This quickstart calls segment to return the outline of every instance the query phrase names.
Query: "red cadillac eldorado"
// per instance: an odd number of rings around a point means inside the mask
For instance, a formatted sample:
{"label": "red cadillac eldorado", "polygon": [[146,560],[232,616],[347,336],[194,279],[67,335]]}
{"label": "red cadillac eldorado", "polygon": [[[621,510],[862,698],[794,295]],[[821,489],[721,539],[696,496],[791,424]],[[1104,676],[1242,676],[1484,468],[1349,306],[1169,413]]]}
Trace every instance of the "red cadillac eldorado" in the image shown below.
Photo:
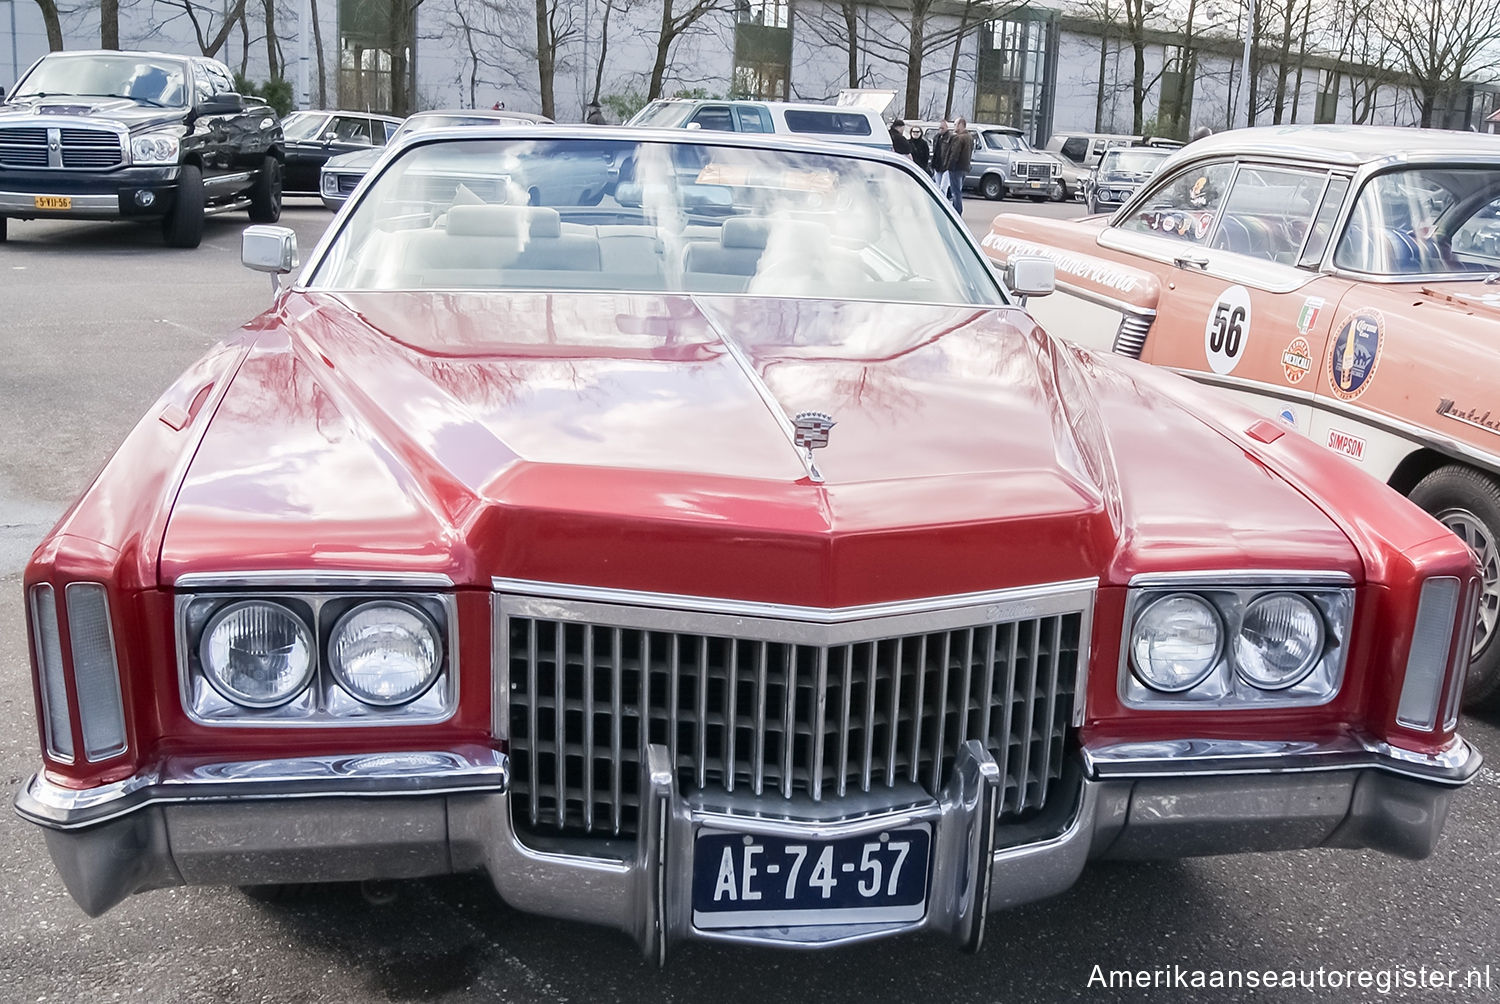
{"label": "red cadillac eldorado", "polygon": [[[554,127],[425,132],[396,145],[352,197],[293,285],[169,389],[32,556],[25,578],[43,766],[18,794],[17,810],[41,829],[68,891],[92,915],[137,892],[182,884],[256,885],[484,872],[514,908],[626,930],[654,961],[688,938],[812,948],[925,929],[975,948],[990,912],[1064,891],[1092,858],[1163,857],[1311,847],[1369,847],[1417,859],[1433,850],[1453,792],[1479,770],[1479,755],[1455,731],[1480,582],[1471,550],[1422,510],[1302,437],[1159,369],[1056,342],[1016,302],[1049,286],[1046,262],[1011,261],[1008,290],[928,181],[891,153],[751,137]],[[533,204],[514,178],[597,169],[627,163],[597,206]],[[282,275],[298,265],[293,234],[262,226],[245,233],[246,264]]]}

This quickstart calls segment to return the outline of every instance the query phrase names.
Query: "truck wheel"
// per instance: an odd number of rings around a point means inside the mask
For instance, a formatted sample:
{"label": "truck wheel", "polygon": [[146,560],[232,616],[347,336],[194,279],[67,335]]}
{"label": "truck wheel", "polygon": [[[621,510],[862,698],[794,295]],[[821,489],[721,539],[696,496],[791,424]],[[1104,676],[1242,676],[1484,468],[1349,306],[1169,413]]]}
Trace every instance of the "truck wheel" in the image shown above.
{"label": "truck wheel", "polygon": [[985,199],[993,201],[1004,199],[1004,185],[1000,178],[994,175],[985,175],[981,181],[980,187],[981,193]]}
{"label": "truck wheel", "polygon": [[251,203],[248,212],[251,222],[266,224],[278,222],[281,213],[283,181],[281,161],[272,156],[266,156],[250,195]]}
{"label": "truck wheel", "polygon": [[164,238],[168,246],[179,248],[195,248],[200,245],[204,229],[205,193],[201,171],[197,166],[190,164],[182,166],[175,205],[162,222]]}
{"label": "truck wheel", "polygon": [[1441,522],[1465,541],[1478,557],[1482,582],[1482,589],[1475,628],[1471,663],[1463,694],[1464,707],[1470,709],[1485,705],[1500,692],[1500,642],[1496,638],[1500,620],[1500,486],[1489,476],[1468,467],[1451,465],[1436,470],[1421,480],[1410,493],[1410,499]]}

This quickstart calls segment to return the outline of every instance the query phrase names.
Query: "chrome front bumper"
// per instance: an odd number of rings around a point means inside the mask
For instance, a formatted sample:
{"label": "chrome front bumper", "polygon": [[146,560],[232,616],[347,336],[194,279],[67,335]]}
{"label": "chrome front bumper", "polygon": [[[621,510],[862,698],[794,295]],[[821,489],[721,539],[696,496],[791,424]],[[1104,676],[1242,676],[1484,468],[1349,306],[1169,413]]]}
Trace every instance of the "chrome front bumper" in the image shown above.
{"label": "chrome front bumper", "polygon": [[[16,798],[19,815],[40,825],[66,887],[84,910],[96,916],[134,892],[183,884],[251,884],[405,878],[485,870],[504,900],[520,911],[611,926],[627,933],[659,964],[675,941],[698,939],[803,947],[843,944],[914,930],[937,931],[971,950],[981,944],[987,913],[1061,893],[1073,884],[1090,858],[1154,858],[1312,847],[1367,847],[1417,859],[1432,852],[1453,792],[1479,770],[1480,755],[1461,740],[1437,758],[1363,744],[1239,743],[1205,740],[1086,749],[1065,775],[1059,796],[1029,824],[995,825],[1000,774],[980,744],[968,743],[939,797],[922,796],[899,808],[868,806],[839,818],[818,815],[830,807],[810,802],[776,817],[677,789],[664,747],[648,748],[640,836],[611,848],[535,847],[511,826],[506,756],[489,749],[316,758],[255,763],[189,766],[177,764],[100,789],[73,791],[34,776]],[[860,835],[923,822],[934,828],[926,914],[918,922],[704,931],[693,926],[690,897],[694,839],[699,826],[819,839]]]}

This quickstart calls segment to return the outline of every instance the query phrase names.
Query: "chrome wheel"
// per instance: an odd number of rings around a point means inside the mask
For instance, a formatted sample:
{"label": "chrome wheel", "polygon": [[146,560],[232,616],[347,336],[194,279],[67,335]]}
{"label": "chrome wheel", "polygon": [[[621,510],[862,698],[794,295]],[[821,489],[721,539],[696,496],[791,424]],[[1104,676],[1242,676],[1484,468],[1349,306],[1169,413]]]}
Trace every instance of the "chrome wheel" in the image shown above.
{"label": "chrome wheel", "polygon": [[1468,545],[1477,557],[1481,572],[1482,587],[1474,633],[1472,653],[1476,657],[1483,651],[1493,637],[1497,621],[1500,617],[1500,548],[1489,528],[1477,515],[1465,509],[1451,508],[1437,514],[1438,519]]}

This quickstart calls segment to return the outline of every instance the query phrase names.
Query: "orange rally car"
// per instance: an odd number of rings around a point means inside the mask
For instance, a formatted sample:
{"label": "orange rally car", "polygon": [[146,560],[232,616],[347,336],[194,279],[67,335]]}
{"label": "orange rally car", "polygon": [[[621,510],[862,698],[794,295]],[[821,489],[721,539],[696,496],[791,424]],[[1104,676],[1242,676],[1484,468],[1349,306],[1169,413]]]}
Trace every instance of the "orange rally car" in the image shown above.
{"label": "orange rally car", "polygon": [[1113,215],[1072,222],[1000,214],[982,245],[1000,264],[1024,256],[1044,256],[1057,266],[1057,295],[1031,303],[1031,311],[1052,333],[1090,347],[1130,355],[1218,387],[1335,451],[1421,505],[1468,542],[1480,559],[1484,580],[1465,702],[1471,707],[1500,693],[1500,417],[1500,137],[1433,130],[1328,126],[1276,126],[1228,132],[1195,142],[1176,155],[1137,195]]}

